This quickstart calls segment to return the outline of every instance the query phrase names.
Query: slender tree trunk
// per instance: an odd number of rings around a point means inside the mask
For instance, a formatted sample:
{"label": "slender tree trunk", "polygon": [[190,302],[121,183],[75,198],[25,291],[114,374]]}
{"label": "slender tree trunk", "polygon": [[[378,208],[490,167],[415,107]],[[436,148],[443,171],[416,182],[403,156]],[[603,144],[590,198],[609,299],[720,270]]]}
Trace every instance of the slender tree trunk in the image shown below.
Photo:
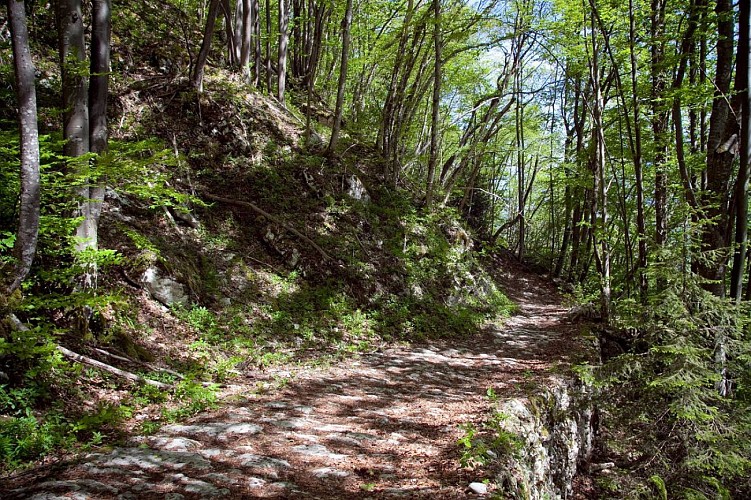
{"label": "slender tree trunk", "polygon": [[235,4],[234,15],[233,45],[234,55],[234,59],[239,66],[241,57],[243,25],[243,0],[236,0]]}
{"label": "slender tree trunk", "polygon": [[237,0],[242,2],[242,10],[243,14],[242,19],[242,39],[240,63],[241,71],[244,80],[250,81],[250,70],[252,34],[251,0]]}
{"label": "slender tree trunk", "polygon": [[302,74],[302,63],[304,43],[302,21],[304,17],[304,4],[303,0],[291,0],[292,4],[292,19],[294,20],[292,30],[291,54],[292,53],[291,73],[294,79],[298,82]]}
{"label": "slender tree trunk", "polygon": [[[111,4],[111,0],[92,0],[92,35],[91,42],[90,83],[88,91],[89,125],[89,151],[97,155],[93,160],[95,166],[99,166],[102,158],[108,151],[107,104],[109,83],[110,59]],[[104,180],[99,173],[95,173],[95,177],[88,180],[88,196],[83,212],[84,218],[79,227],[77,236],[85,239],[86,248],[98,249],[98,225],[105,191]],[[90,263],[83,276],[84,288],[95,288],[97,276],[96,263]]]}
{"label": "slender tree trunk", "polygon": [[517,170],[517,196],[519,221],[518,234],[518,252],[517,257],[519,261],[523,261],[525,252],[526,238],[526,215],[525,213],[526,201],[524,194],[526,189],[525,168],[525,149],[524,126],[524,108],[521,84],[521,66],[515,75],[515,89],[517,96],[516,100],[515,115]]}
{"label": "slender tree trunk", "polygon": [[219,0],[211,0],[207,17],[203,40],[197,59],[192,80],[193,86],[201,93],[203,89],[203,80],[205,67],[210,49],[215,27],[215,23],[219,7]]}
{"label": "slender tree trunk", "polygon": [[335,112],[334,119],[329,146],[329,153],[334,153],[340,131],[341,125],[347,72],[350,40],[350,30],[352,22],[352,14],[353,0],[347,0],[347,4],[342,26],[342,51]]}
{"label": "slender tree trunk", "polygon": [[[65,155],[71,158],[79,157],[89,152],[89,122],[87,102],[87,96],[88,90],[86,76],[81,69],[85,62],[84,28],[82,14],[81,0],[60,0],[59,5],[60,41],[60,50],[62,73],[63,114],[63,132],[66,142],[64,148]],[[84,199],[88,199],[88,187],[81,194]]]}
{"label": "slender tree trunk", "polygon": [[665,43],[664,39],[666,0],[651,0],[651,31],[652,41],[650,49],[651,53],[652,123],[655,147],[654,163],[655,167],[655,193],[654,197],[655,213],[655,242],[658,248],[664,246],[667,240],[667,175],[665,171],[668,151],[666,136],[668,125],[668,111],[662,103],[666,88],[665,57]]}
{"label": "slender tree trunk", "polygon": [[429,210],[432,207],[434,190],[436,167],[438,162],[439,150],[440,105],[442,70],[442,45],[441,0],[433,0],[434,20],[434,53],[435,51],[432,106],[430,148],[427,176],[426,197],[426,206]]}
{"label": "slender tree trunk", "polygon": [[225,32],[227,40],[227,46],[229,65],[233,67],[238,65],[239,60],[236,56],[235,43],[235,33],[233,25],[231,4],[229,0],[222,0],[221,7],[224,15],[225,25]]}
{"label": "slender tree trunk", "polygon": [[253,78],[253,83],[257,88],[260,84],[261,78],[261,41],[260,18],[260,5],[259,0],[252,0],[252,18],[253,50],[254,67]]}
{"label": "slender tree trunk", "polygon": [[601,300],[601,314],[605,324],[609,321],[611,304],[610,249],[607,235],[608,225],[607,186],[605,179],[605,168],[606,156],[603,119],[604,101],[600,77],[599,53],[600,47],[597,41],[597,31],[594,16],[592,14],[590,26],[591,53],[589,57],[590,80],[593,93],[593,105],[591,110],[592,120],[592,139],[593,143],[591,165],[593,181],[593,190],[591,216],[591,230],[595,262],[600,276]]}
{"label": "slender tree trunk", "polygon": [[40,202],[40,169],[36,95],[34,80],[35,71],[30,50],[24,2],[19,0],[6,0],[8,17],[10,27],[14,66],[20,130],[20,205],[18,226],[13,251],[15,261],[14,269],[0,285],[0,309],[4,309],[4,303],[18,289],[30,270],[36,252],[39,224]]}
{"label": "slender tree trunk", "polygon": [[751,77],[749,71],[749,45],[750,29],[749,2],[740,2],[739,30],[736,87],[741,104],[740,166],[736,181],[735,202],[736,216],[735,241],[736,245],[731,278],[731,297],[739,302],[742,296],[742,290],[747,244],[748,222],[748,193],[750,169],[749,160],[749,147],[751,147]]}
{"label": "slender tree trunk", "polygon": [[562,274],[563,268],[571,239],[571,219],[572,215],[571,200],[571,188],[567,180],[564,193],[564,200],[565,208],[563,237],[562,238],[561,246],[555,266],[554,271],[554,276],[559,278]]}
{"label": "slender tree trunk", "polygon": [[265,14],[266,36],[265,52],[266,58],[266,86],[267,92],[270,96],[272,93],[272,73],[271,50],[271,35],[272,31],[271,20],[271,7],[270,0],[266,0],[265,5]]}
{"label": "slender tree trunk", "polygon": [[288,0],[279,0],[279,18],[278,16],[279,32],[278,61],[278,80],[277,97],[280,102],[284,103],[286,87],[287,65],[288,37],[289,9]]}
{"label": "slender tree trunk", "polygon": [[629,26],[629,48],[631,68],[632,105],[634,134],[634,144],[633,159],[636,188],[638,252],[638,284],[641,301],[645,303],[648,297],[648,283],[646,271],[647,265],[647,244],[646,225],[644,207],[644,194],[640,114],[638,87],[638,68],[635,47],[636,41],[635,14],[633,0],[629,0],[630,21]]}

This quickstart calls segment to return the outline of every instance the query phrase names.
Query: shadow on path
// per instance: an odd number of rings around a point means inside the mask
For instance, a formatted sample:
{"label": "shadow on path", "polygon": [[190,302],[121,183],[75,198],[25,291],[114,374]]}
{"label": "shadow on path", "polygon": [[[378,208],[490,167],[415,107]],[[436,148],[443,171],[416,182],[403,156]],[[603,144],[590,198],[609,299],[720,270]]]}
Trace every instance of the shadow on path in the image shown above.
{"label": "shadow on path", "polygon": [[236,401],[215,412],[205,413],[184,425],[165,425],[155,436],[133,438],[130,446],[84,457],[82,462],[49,469],[48,474],[10,482],[2,498],[107,498],[130,499],[278,498],[350,499],[355,498],[467,498],[467,483],[484,479],[459,466],[459,424],[471,422],[479,426],[489,408],[486,392],[491,386],[500,398],[515,397],[544,382],[550,372],[568,367],[578,350],[572,325],[563,324],[564,311],[551,287],[535,275],[521,274],[518,278],[502,277],[509,295],[519,303],[521,312],[501,325],[493,323],[473,337],[385,350],[331,367],[300,372],[283,390],[264,396],[251,395],[252,384],[236,392]]}

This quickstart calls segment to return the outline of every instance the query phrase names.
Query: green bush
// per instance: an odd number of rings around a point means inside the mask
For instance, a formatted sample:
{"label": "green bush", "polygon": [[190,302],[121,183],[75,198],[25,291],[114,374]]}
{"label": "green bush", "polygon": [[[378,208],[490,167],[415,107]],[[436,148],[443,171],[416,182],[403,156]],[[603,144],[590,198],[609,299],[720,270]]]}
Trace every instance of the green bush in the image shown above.
{"label": "green bush", "polygon": [[[620,316],[621,325],[639,334],[633,350],[612,360],[602,368],[598,378],[605,390],[602,405],[611,418],[606,424],[617,429],[612,445],[621,452],[636,456],[631,472],[659,494],[666,487],[669,497],[713,498],[725,496],[724,491],[732,492],[737,498],[747,497],[751,492],[747,479],[751,473],[751,399],[749,389],[751,378],[751,343],[748,335],[749,321],[749,304],[737,306],[727,300],[715,297],[690,280],[684,283],[675,280],[673,285],[651,300],[647,308],[628,303],[627,313]],[[623,448],[623,441],[616,443],[622,433],[638,437],[627,450]],[[717,388],[724,382],[731,390],[723,396]]]}

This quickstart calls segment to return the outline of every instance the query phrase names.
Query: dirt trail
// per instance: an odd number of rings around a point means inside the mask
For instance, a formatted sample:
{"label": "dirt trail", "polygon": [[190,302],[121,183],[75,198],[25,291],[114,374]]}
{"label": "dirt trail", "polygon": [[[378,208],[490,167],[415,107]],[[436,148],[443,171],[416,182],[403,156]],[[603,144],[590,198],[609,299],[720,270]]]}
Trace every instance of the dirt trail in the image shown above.
{"label": "dirt trail", "polygon": [[457,425],[469,422],[480,425],[490,408],[485,391],[491,386],[502,399],[516,395],[531,383],[543,384],[551,366],[570,363],[578,350],[573,327],[566,324],[557,294],[547,282],[536,276],[516,269],[500,279],[509,295],[520,305],[521,313],[502,324],[491,325],[471,338],[384,350],[337,366],[300,372],[284,389],[263,396],[241,397],[217,411],[202,414],[188,423],[163,427],[156,435],[132,439],[128,446],[87,456],[78,462],[34,472],[7,482],[3,498],[107,498],[142,499],[255,498],[259,497],[340,499],[405,497],[438,499],[472,497],[467,484],[484,479],[478,472],[459,468],[457,439],[463,434]]}

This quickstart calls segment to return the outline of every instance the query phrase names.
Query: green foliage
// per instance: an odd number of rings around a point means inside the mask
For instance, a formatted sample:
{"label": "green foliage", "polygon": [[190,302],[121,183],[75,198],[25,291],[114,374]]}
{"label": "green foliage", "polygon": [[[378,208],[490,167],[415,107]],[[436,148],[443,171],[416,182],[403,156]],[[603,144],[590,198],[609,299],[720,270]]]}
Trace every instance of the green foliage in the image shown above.
{"label": "green foliage", "polygon": [[[700,494],[708,497],[745,494],[748,485],[738,480],[751,474],[751,400],[748,389],[751,367],[748,362],[751,345],[748,338],[749,312],[747,304],[736,306],[701,289],[697,282],[689,280],[672,286],[653,298],[649,306],[642,308],[632,303],[626,304],[627,316],[619,316],[623,326],[639,323],[636,351],[619,356],[607,364],[598,375],[608,394],[607,411],[612,413],[621,430],[629,429],[641,436],[631,452],[655,457],[646,468],[633,471],[649,480],[662,497]],[[726,397],[719,393],[717,385],[724,381],[730,383],[732,390]]]}
{"label": "green foliage", "polygon": [[[492,461],[508,455],[513,455],[519,452],[523,445],[523,440],[517,435],[505,429],[504,422],[508,419],[508,415],[498,411],[494,411],[487,420],[483,422],[481,430],[471,423],[460,424],[460,428],[465,432],[457,441],[462,451],[459,464],[463,467],[487,466]],[[495,395],[488,396],[493,400]]]}
{"label": "green foliage", "polygon": [[190,379],[186,379],[178,384],[174,392],[174,399],[177,407],[165,409],[162,413],[163,418],[169,422],[173,422],[185,419],[207,409],[217,408],[217,395],[218,385],[214,384],[209,384],[205,386],[200,383]]}

